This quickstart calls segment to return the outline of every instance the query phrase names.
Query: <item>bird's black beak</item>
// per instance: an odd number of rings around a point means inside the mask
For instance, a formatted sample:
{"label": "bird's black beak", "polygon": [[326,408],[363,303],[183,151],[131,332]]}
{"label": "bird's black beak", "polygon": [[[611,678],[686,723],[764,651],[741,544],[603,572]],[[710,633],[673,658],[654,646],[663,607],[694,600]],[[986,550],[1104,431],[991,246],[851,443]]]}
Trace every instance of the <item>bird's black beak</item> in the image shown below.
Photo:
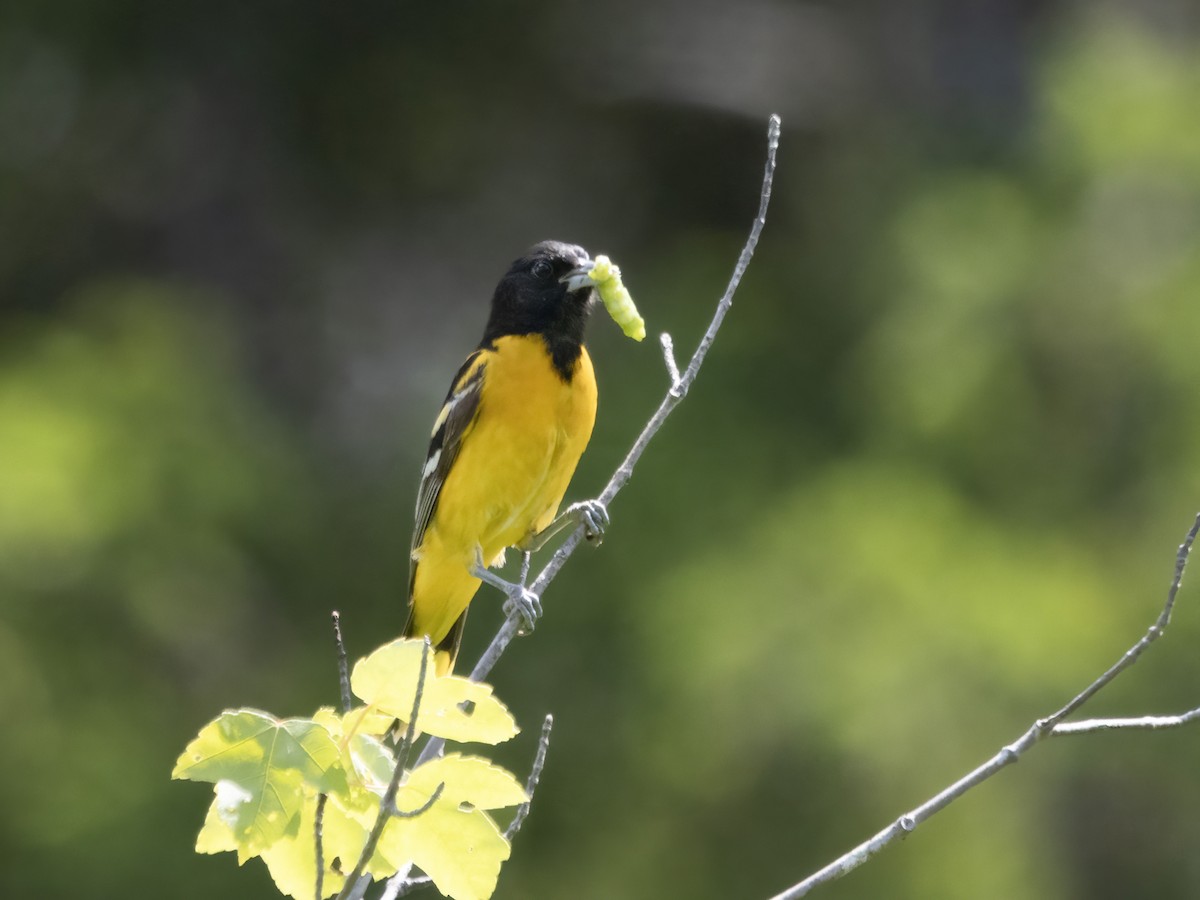
{"label": "bird's black beak", "polygon": [[596,283],[589,273],[594,268],[594,263],[590,258],[586,258],[558,280],[567,286],[568,292],[595,287]]}

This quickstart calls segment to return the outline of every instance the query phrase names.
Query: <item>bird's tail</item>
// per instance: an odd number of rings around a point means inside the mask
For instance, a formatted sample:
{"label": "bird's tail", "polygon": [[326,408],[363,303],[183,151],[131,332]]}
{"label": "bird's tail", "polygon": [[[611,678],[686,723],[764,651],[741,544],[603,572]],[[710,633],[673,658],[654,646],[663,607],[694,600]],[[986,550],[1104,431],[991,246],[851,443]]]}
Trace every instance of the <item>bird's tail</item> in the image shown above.
{"label": "bird's tail", "polygon": [[[467,613],[465,608],[444,637],[433,646],[433,660],[436,674],[440,676],[452,673],[461,644]],[[409,615],[403,631],[403,636],[407,638],[422,638],[426,636],[416,624],[414,609],[410,606]]]}

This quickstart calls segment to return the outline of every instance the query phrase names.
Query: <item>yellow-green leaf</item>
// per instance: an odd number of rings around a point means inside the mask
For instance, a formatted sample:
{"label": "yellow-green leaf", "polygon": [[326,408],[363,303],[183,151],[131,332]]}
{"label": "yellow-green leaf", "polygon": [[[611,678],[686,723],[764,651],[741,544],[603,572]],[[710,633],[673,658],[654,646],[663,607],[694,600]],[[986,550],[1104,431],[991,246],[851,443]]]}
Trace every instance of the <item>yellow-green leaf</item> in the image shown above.
{"label": "yellow-green leaf", "polygon": [[347,789],[340,765],[340,750],[327,730],[309,719],[278,720],[255,709],[228,711],[203,728],[177,761],[172,778],[214,782],[217,793],[198,839],[197,851],[210,852],[236,848],[240,863],[257,854],[295,829],[304,799],[324,791]]}
{"label": "yellow-green leaf", "polygon": [[[430,659],[416,727],[422,732],[460,742],[467,741],[495,744],[509,739],[519,733],[515,721],[505,705],[495,698],[489,685],[474,682],[458,676],[436,676]],[[353,692],[377,711],[405,721],[410,716],[424,647],[424,641],[398,640],[385,645],[355,664],[351,678]]]}
{"label": "yellow-green leaf", "polygon": [[528,798],[524,788],[512,773],[481,757],[449,754],[425,763],[413,770],[398,794],[397,804],[402,810],[408,804],[417,808],[432,794],[439,784],[445,785],[438,802],[457,806],[464,803],[479,809],[496,809],[525,803]]}
{"label": "yellow-green leaf", "polygon": [[485,810],[523,803],[528,797],[514,775],[482,758],[453,754],[425,763],[413,770],[397,796],[397,807],[403,811],[421,808],[441,784],[445,786],[432,807],[413,818],[393,819],[384,832],[379,849],[393,867],[411,861],[428,875],[442,893],[457,900],[485,900],[494,892],[501,864],[508,858],[511,846]]}
{"label": "yellow-green leaf", "polygon": [[[380,801],[396,765],[393,750],[375,735],[409,714],[425,644],[400,640],[380,649],[354,667],[353,687],[368,704],[343,716],[330,708],[319,709],[312,719],[280,720],[253,709],[230,710],[204,728],[177,761],[172,777],[214,782],[215,795],[196,843],[198,852],[237,851],[239,862],[260,854],[281,892],[294,898],[311,898],[316,881],[315,817],[319,794],[326,794],[322,828],[324,894],[337,893],[355,863],[378,816]],[[375,879],[386,878],[411,862],[427,873],[443,893],[459,900],[486,900],[494,891],[501,863],[509,857],[509,845],[486,810],[524,803],[525,791],[513,775],[482,758],[453,754],[425,763],[407,774],[396,803],[401,810],[420,809],[442,785],[437,801],[417,817],[391,819],[365,871]],[[487,686],[452,677],[439,678],[429,669],[417,726],[423,731],[452,739],[498,742],[516,734],[515,721]]]}
{"label": "yellow-green leaf", "polygon": [[[311,797],[304,804],[296,833],[278,841],[261,854],[277,887],[283,894],[302,900],[313,898],[316,868],[314,831],[316,799]],[[356,862],[366,840],[369,829],[343,810],[332,794],[327,800],[322,818],[323,884],[325,897],[337,893],[344,884],[344,873],[349,872]],[[388,870],[386,860],[376,854],[373,860],[378,878],[395,873],[395,866]]]}
{"label": "yellow-green leaf", "polygon": [[211,803],[201,830],[197,837],[196,852],[210,854],[238,850],[238,842],[232,826],[236,821],[236,809],[246,795],[244,790],[231,782],[217,782],[214,799]]}
{"label": "yellow-green leaf", "polygon": [[379,847],[389,860],[411,861],[430,877],[439,891],[455,900],[487,900],[495,890],[501,865],[510,856],[510,845],[492,819],[483,810],[467,810],[439,801],[430,809],[413,819],[392,819],[384,833]]}
{"label": "yellow-green leaf", "polygon": [[[363,729],[362,724],[364,712],[370,715],[367,708],[360,708],[340,717],[332,708],[324,707],[317,711],[313,720],[324,727],[337,742],[342,752],[342,768],[351,778],[379,793],[384,789],[391,777],[395,762],[392,752],[376,735],[391,729]],[[389,725],[395,719],[391,717],[387,717]]]}

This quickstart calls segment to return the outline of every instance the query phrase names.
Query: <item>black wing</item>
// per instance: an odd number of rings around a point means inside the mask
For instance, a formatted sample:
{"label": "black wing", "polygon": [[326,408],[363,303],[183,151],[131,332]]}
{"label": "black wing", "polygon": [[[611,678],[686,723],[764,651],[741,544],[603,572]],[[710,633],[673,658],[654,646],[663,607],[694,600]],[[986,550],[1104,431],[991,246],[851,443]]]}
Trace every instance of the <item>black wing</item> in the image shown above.
{"label": "black wing", "polygon": [[459,452],[463,440],[478,412],[486,363],[486,351],[480,348],[469,356],[455,377],[450,391],[436,421],[418,489],[414,529],[410,551],[410,596],[416,567],[413,555],[421,543],[436,508],[441,489]]}

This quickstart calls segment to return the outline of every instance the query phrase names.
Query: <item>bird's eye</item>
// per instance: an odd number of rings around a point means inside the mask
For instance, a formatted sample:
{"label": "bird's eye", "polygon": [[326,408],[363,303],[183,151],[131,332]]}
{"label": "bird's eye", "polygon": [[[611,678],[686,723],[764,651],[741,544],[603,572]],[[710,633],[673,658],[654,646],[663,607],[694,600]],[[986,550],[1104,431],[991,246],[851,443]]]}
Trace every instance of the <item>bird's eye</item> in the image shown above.
{"label": "bird's eye", "polygon": [[531,271],[534,276],[539,279],[546,279],[552,274],[553,268],[549,262],[543,259],[539,259],[534,263]]}

